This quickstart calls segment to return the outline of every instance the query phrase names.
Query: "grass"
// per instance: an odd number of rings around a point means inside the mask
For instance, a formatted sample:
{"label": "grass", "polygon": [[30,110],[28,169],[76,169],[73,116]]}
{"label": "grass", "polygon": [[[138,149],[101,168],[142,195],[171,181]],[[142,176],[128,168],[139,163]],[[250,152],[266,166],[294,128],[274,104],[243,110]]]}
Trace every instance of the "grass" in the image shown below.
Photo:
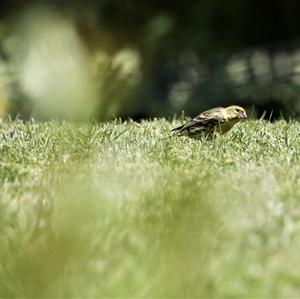
{"label": "grass", "polygon": [[133,122],[123,123],[117,122],[82,125],[52,122],[45,123],[1,121],[0,128],[0,298],[87,297],[101,298],[122,297],[166,298],[201,297],[205,298],[282,297],[298,297],[300,288],[300,123],[280,121],[272,124],[264,121],[250,121],[238,125],[228,134],[203,142],[182,137],[162,140],[179,121],[169,122],[161,119],[137,124]]}

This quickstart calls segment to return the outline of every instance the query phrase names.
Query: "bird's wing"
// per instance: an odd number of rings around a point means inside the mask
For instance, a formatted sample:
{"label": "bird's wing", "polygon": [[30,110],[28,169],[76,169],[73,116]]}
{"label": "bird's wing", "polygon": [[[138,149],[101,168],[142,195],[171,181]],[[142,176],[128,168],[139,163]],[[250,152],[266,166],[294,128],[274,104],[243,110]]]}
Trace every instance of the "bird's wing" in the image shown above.
{"label": "bird's wing", "polygon": [[225,108],[221,107],[215,107],[217,108],[210,109],[203,112],[194,118],[192,119],[195,121],[200,121],[204,119],[209,119],[218,118],[222,112],[222,110]]}
{"label": "bird's wing", "polygon": [[184,131],[189,129],[191,131],[200,131],[204,130],[209,127],[213,126],[219,123],[219,120],[216,118],[195,118],[180,126],[176,128],[172,129],[172,131],[179,131],[180,133]]}
{"label": "bird's wing", "polygon": [[219,123],[220,122],[220,118],[219,116],[223,108],[222,107],[218,107],[203,112],[189,121],[183,125],[172,130],[173,131],[180,130],[178,131],[182,132],[187,129],[194,127],[197,131],[202,130],[211,126],[213,126]]}
{"label": "bird's wing", "polygon": [[208,129],[213,128],[220,123],[221,117],[223,113],[223,107],[217,107],[203,112],[191,120],[194,122],[189,126],[191,132],[195,131],[195,133],[199,131],[206,130],[210,130]]}

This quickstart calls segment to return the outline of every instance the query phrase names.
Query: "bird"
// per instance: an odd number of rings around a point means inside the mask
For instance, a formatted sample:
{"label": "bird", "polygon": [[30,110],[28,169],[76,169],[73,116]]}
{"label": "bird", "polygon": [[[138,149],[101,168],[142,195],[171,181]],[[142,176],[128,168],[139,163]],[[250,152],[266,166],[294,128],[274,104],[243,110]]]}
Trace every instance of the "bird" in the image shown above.
{"label": "bird", "polygon": [[193,138],[198,139],[204,136],[212,136],[216,132],[220,134],[223,134],[231,130],[233,126],[237,123],[242,120],[247,120],[247,115],[245,109],[236,105],[232,105],[227,107],[217,107],[203,112],[189,121],[182,125],[171,130],[177,136],[187,136]]}

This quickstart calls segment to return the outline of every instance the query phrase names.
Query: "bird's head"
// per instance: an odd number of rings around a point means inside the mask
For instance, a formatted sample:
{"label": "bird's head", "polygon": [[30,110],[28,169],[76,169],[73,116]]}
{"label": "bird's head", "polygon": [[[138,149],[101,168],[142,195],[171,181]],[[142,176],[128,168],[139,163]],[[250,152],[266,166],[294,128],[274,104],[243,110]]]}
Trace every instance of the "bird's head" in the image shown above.
{"label": "bird's head", "polygon": [[240,121],[238,120],[243,120],[247,119],[247,115],[245,109],[242,108],[242,107],[235,105],[231,105],[233,106],[229,106],[224,109],[224,113],[225,117],[229,120],[235,120]]}

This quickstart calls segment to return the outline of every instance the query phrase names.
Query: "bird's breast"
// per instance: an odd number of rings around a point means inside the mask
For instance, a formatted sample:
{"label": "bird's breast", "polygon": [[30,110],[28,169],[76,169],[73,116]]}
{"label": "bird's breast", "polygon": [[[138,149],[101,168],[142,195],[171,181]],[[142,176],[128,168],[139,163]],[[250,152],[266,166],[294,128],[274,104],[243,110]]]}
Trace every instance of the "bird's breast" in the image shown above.
{"label": "bird's breast", "polygon": [[237,119],[232,119],[227,121],[226,121],[220,125],[220,130],[222,134],[223,134],[229,131],[239,120]]}

